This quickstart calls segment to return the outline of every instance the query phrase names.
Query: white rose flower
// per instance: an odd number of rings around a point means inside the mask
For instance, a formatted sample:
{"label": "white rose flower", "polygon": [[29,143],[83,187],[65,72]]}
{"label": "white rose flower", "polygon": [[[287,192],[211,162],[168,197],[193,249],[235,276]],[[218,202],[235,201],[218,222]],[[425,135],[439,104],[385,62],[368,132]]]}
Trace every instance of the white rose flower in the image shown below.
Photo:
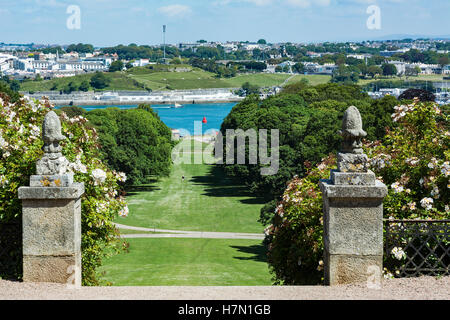
{"label": "white rose flower", "polygon": [[96,169],[92,171],[91,175],[94,179],[95,181],[95,185],[98,185],[104,183],[106,179],[106,172],[100,169]]}
{"label": "white rose flower", "polygon": [[416,208],[416,203],[415,202],[412,202],[408,203],[408,206],[411,211],[415,210]]}
{"label": "white rose flower", "polygon": [[119,213],[120,216],[123,217],[127,217],[129,213],[129,209],[127,205],[125,205],[125,206]]}
{"label": "white rose flower", "polygon": [[420,202],[421,206],[427,210],[431,210],[432,209],[432,205],[434,201],[433,200],[432,198],[423,198]]}
{"label": "white rose flower", "polygon": [[119,181],[124,182],[126,182],[127,178],[126,174],[122,172],[120,172],[119,174],[118,172],[119,180]]}
{"label": "white rose flower", "polygon": [[401,260],[405,258],[406,258],[406,254],[403,250],[403,249],[399,247],[395,247],[391,250],[391,254],[398,260]]}
{"label": "white rose flower", "polygon": [[4,175],[0,175],[0,185],[3,189],[9,182]]}

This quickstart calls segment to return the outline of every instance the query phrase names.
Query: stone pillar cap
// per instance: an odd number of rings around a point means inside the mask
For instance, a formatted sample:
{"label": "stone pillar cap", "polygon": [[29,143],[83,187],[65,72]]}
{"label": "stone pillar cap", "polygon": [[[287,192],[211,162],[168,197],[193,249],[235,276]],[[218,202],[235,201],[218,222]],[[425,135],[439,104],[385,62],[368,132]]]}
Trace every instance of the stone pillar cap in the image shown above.
{"label": "stone pillar cap", "polygon": [[18,191],[18,195],[20,200],[41,199],[77,199],[81,197],[85,192],[85,188],[84,183],[74,183],[69,187],[20,187]]}

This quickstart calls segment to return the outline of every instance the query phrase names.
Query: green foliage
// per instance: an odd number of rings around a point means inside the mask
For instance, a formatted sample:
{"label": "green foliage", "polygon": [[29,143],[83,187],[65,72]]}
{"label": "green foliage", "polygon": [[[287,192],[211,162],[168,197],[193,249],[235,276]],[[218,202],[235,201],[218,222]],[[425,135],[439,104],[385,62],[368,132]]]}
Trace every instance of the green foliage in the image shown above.
{"label": "green foliage", "polygon": [[374,66],[369,66],[367,69],[367,75],[373,78],[378,75],[382,75],[383,73],[383,71],[381,67],[373,65]]}
{"label": "green foliage", "polygon": [[81,82],[80,87],[79,85],[79,90],[85,92],[89,91],[90,87],[90,86],[89,82],[85,80],[86,81]]}
{"label": "green foliage", "polygon": [[[162,47],[156,47],[154,48],[147,45],[138,46],[134,44],[130,44],[129,46],[120,45],[112,47],[102,48],[102,52],[105,54],[118,54],[120,60],[124,60],[141,59],[149,59],[153,61],[156,61],[163,58],[164,53]],[[169,58],[177,57],[181,54],[177,48],[170,46],[166,46],[166,57]]]}
{"label": "green foliage", "polygon": [[65,106],[58,109],[54,111],[59,115],[63,112],[70,118],[73,118],[79,116],[85,116],[86,111],[82,108],[77,106]]}
{"label": "green foliage", "polygon": [[121,110],[114,108],[110,108],[90,111],[86,115],[92,125],[98,130],[102,153],[109,166],[115,170],[123,172],[127,174],[129,184],[136,184],[145,183],[149,175],[160,176],[166,175],[170,172],[171,162],[171,153],[172,145],[170,129],[164,124],[150,107],[141,109]]}
{"label": "green foliage", "polygon": [[299,81],[284,86],[282,90],[282,93],[293,94],[301,92],[301,91],[307,87],[309,82],[307,79],[304,78]]}
{"label": "green foliage", "polygon": [[127,62],[125,65],[125,67],[127,70],[133,68],[133,66],[131,62]]}
{"label": "green foliage", "polygon": [[253,85],[248,82],[245,82],[242,86],[240,92],[240,93],[242,96],[246,96],[254,94],[259,94],[260,90],[260,89],[257,85]]}
{"label": "green foliage", "polygon": [[272,223],[265,230],[266,240],[269,244],[268,257],[269,268],[274,276],[275,284],[288,285],[315,285],[321,283],[323,279],[323,227],[322,196],[319,186],[319,180],[329,178],[329,171],[335,167],[335,158],[331,156],[324,159],[320,165],[309,169],[307,175],[302,179],[295,177],[289,183],[283,195],[282,199],[275,208]]}
{"label": "green foliage", "polygon": [[117,61],[112,62],[109,68],[109,72],[111,72],[122,71],[122,70],[124,66],[123,62],[121,60],[117,60]]}
{"label": "green foliage", "polygon": [[2,79],[0,81],[0,98],[4,98],[8,97],[8,100],[12,102],[16,102],[20,99],[20,95],[14,87],[10,81],[9,83],[9,79],[6,81]]}
{"label": "green foliage", "polygon": [[305,69],[304,64],[300,63],[296,63],[293,67],[293,71],[297,72],[298,73],[304,73],[305,71]]}
{"label": "green foliage", "polygon": [[347,86],[336,84],[325,84],[314,86],[309,86],[304,82],[287,86],[282,93],[264,100],[259,100],[257,96],[250,96],[233,108],[222,124],[221,131],[225,137],[226,129],[238,129],[247,130],[252,128],[256,130],[263,129],[278,129],[280,137],[280,167],[278,173],[273,176],[260,176],[260,165],[225,165],[226,174],[237,177],[247,184],[252,191],[261,194],[270,200],[280,195],[287,182],[296,174],[301,177],[306,173],[305,160],[315,164],[332,152],[336,152],[341,138],[335,133],[340,129],[341,119],[344,112],[350,105],[355,105],[360,111],[368,133],[368,139],[382,139],[385,133],[385,128],[392,126],[391,114],[394,106],[399,102],[393,97],[388,97],[378,100],[372,100],[355,85]]}
{"label": "green foliage", "polygon": [[69,52],[88,53],[93,53],[94,49],[93,45],[89,44],[85,44],[79,43],[77,44],[72,44],[67,47],[66,51]]}
{"label": "green foliage", "polygon": [[[125,176],[109,169],[103,164],[99,157],[97,133],[86,125],[87,120],[81,116],[70,118],[62,112],[61,117],[63,134],[68,138],[61,143],[64,155],[70,163],[70,169],[74,174],[74,181],[85,183],[85,192],[82,198],[82,280],[84,285],[99,285],[99,280],[96,276],[96,268],[101,265],[101,260],[105,256],[104,247],[119,244],[117,237],[117,230],[111,221],[119,215],[127,215],[128,209],[124,199],[118,196],[119,182],[124,181]],[[40,137],[40,131],[44,116],[53,108],[48,102],[42,104],[38,101],[29,101],[22,99],[11,105],[5,96],[0,103],[0,142],[1,146],[0,157],[0,222],[6,222],[21,219],[21,202],[18,198],[17,191],[19,187],[28,185],[29,176],[35,174],[35,165],[37,160],[42,157],[42,141]]]}
{"label": "green foliage", "polygon": [[75,91],[78,91],[79,87],[73,82],[69,82],[62,90],[63,93],[65,94],[69,94]]}
{"label": "green foliage", "polygon": [[[395,106],[392,116],[395,126],[387,132],[384,141],[366,142],[365,148],[370,160],[371,168],[380,180],[388,186],[388,194],[384,201],[384,217],[391,219],[450,219],[449,199],[450,153],[448,149],[450,137],[448,108],[439,108],[435,103],[422,103],[417,100],[408,105]],[[323,268],[323,228],[322,197],[319,187],[319,180],[329,178],[329,170],[335,166],[336,159],[332,155],[321,162],[317,167],[310,169],[304,178],[293,177],[275,209],[271,224],[266,229],[266,241],[269,245],[268,262],[276,284],[292,285],[307,284],[318,284],[322,282]],[[262,212],[261,221],[268,221],[269,212]],[[385,255],[385,262],[391,257]]]}
{"label": "green foliage", "polygon": [[413,81],[395,80],[376,80],[378,81],[371,82],[362,87],[364,90],[368,91],[385,88],[414,88],[425,89],[433,91],[434,89],[432,82],[428,81],[418,80]]}
{"label": "green foliage", "polygon": [[386,63],[381,66],[382,70],[384,76],[393,76],[397,74],[397,69],[395,65],[393,64]]}
{"label": "green foliage", "polygon": [[92,77],[90,81],[90,84],[93,88],[98,89],[102,89],[106,88],[109,84],[111,80],[104,75],[104,73],[98,72],[96,72]]}
{"label": "green foliage", "polygon": [[50,54],[48,53],[55,54],[58,52],[59,54],[63,54],[64,52],[64,51],[60,46],[56,46],[56,47],[47,48],[39,50],[40,51],[45,54]]}
{"label": "green foliage", "polygon": [[398,124],[393,130],[389,131],[385,139],[385,143],[376,142],[367,146],[367,151],[372,163],[372,169],[384,182],[389,187],[389,193],[384,202],[385,210],[385,216],[390,216],[396,218],[430,218],[437,219],[450,218],[449,204],[450,194],[449,188],[450,164],[450,153],[448,149],[450,142],[448,109],[441,109],[437,104],[415,100],[412,104],[396,106],[393,116],[394,121]]}
{"label": "green foliage", "polygon": [[361,71],[356,67],[354,66],[346,66],[342,64],[333,72],[333,73],[331,81],[333,83],[342,83],[346,84],[357,83],[359,79],[359,75]]}

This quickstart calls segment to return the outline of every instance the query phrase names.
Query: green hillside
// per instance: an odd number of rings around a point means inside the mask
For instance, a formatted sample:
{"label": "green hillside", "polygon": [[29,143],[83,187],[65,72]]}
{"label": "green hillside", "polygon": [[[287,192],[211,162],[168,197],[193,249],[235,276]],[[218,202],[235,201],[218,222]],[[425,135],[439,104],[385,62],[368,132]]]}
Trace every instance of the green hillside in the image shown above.
{"label": "green hillside", "polygon": [[[309,80],[312,85],[329,82],[330,76],[316,75],[299,75],[258,73],[254,74],[244,74],[231,78],[218,78],[212,73],[186,65],[155,65],[150,68],[146,67],[136,67],[126,71],[111,73],[107,72],[103,74],[110,80],[108,86],[102,89],[104,91],[119,90],[141,90],[150,89],[154,91],[167,90],[199,89],[208,88],[235,88],[240,87],[246,82],[262,87],[279,86],[286,82],[289,83],[305,78]],[[78,88],[83,81],[90,82],[94,74],[90,73],[71,77],[37,81],[28,80],[21,84],[21,91],[49,91],[53,90],[60,91],[72,81]],[[189,68],[191,71],[184,71]],[[94,90],[91,86],[90,90]]]}

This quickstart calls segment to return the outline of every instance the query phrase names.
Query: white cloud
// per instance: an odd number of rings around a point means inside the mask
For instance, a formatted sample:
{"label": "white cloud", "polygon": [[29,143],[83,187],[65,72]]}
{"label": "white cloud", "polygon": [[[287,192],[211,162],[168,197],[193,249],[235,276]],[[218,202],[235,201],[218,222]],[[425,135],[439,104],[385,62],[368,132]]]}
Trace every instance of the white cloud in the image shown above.
{"label": "white cloud", "polygon": [[245,2],[249,2],[254,4],[258,6],[263,6],[267,5],[272,4],[273,1],[271,0],[245,0]]}
{"label": "white cloud", "polygon": [[[328,6],[331,4],[331,0],[217,0],[212,4],[217,5],[227,5],[231,3],[249,3],[253,4],[257,6],[266,6],[274,4],[284,5],[288,5],[296,7],[305,8],[309,7],[313,5],[324,6]],[[376,1],[374,0],[368,0],[370,1]],[[396,1],[402,1],[398,0]]]}
{"label": "white cloud", "polygon": [[192,9],[189,6],[177,4],[166,6],[158,8],[159,12],[169,17],[170,18],[180,18],[188,15],[192,13]]}
{"label": "white cloud", "polygon": [[313,5],[324,6],[328,6],[331,4],[331,0],[286,0],[286,3],[292,6],[303,8],[305,8],[309,7]]}
{"label": "white cloud", "polygon": [[215,5],[227,5],[231,3],[251,3],[258,6],[266,6],[271,4],[275,1],[273,0],[217,0],[212,3]]}
{"label": "white cloud", "polygon": [[291,5],[296,7],[305,8],[309,7],[311,4],[310,0],[287,0],[286,2]]}

